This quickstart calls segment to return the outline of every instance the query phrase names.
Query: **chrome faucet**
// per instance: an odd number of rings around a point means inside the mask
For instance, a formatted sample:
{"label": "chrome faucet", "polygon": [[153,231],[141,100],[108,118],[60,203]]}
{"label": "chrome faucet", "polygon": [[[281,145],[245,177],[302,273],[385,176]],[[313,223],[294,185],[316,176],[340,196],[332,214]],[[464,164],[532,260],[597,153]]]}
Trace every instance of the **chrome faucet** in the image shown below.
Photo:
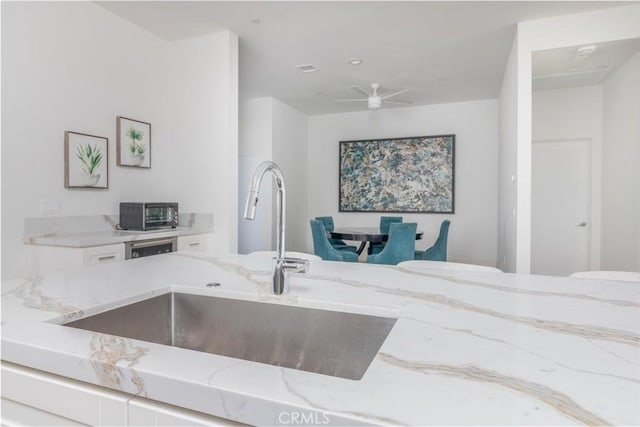
{"label": "chrome faucet", "polygon": [[309,263],[308,260],[285,257],[285,242],[286,190],[284,177],[280,168],[274,163],[270,161],[265,161],[260,163],[253,173],[245,207],[244,218],[248,220],[254,220],[258,201],[260,185],[264,176],[267,172],[271,172],[274,176],[274,181],[278,189],[277,198],[277,211],[276,224],[277,232],[276,249],[277,253],[273,265],[273,293],[279,295],[288,292],[288,272],[307,272]]}

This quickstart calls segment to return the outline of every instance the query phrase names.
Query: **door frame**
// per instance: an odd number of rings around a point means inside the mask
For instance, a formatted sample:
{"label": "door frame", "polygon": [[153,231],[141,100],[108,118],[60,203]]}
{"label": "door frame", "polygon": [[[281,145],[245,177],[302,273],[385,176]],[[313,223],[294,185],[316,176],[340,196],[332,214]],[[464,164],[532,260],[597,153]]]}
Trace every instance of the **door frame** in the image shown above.
{"label": "door frame", "polygon": [[[580,137],[576,138],[564,138],[542,139],[532,140],[531,153],[532,163],[531,161],[532,175],[533,173],[533,150],[535,144],[544,143],[577,142],[585,142],[589,153],[588,160],[589,190],[587,220],[589,225],[587,236],[587,266],[588,270],[599,270],[601,261],[601,208],[602,204],[601,197],[601,167],[602,161],[601,146],[590,137]],[[534,255],[530,249],[530,258]],[[535,232],[532,228],[530,232]]]}

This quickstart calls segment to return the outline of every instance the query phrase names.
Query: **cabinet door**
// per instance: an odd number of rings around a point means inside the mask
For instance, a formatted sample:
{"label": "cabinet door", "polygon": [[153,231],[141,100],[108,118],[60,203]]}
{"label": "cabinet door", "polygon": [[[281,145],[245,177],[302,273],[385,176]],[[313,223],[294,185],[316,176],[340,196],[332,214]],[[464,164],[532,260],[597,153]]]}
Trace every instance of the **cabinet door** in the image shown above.
{"label": "cabinet door", "polygon": [[154,427],[177,426],[237,426],[242,425],[232,421],[201,413],[185,409],[139,397],[134,397],[129,402],[128,411],[129,417],[128,422],[130,426],[147,426]]}
{"label": "cabinet door", "polygon": [[2,426],[12,427],[25,426],[85,426],[86,424],[79,423],[64,417],[60,417],[51,413],[7,399],[1,398],[1,422]]}
{"label": "cabinet door", "polygon": [[[2,398],[13,402],[3,402],[14,418],[7,418],[7,425],[21,424],[18,418],[22,418],[22,425],[30,425],[38,419],[48,419],[52,423],[60,418],[67,419],[79,424],[84,424],[96,426],[119,426],[126,425],[127,419],[127,402],[130,396],[122,393],[6,362],[2,362],[1,369],[2,376],[1,383]],[[28,406],[40,411],[26,411],[22,408],[10,403],[15,403]],[[5,413],[1,423],[5,424]]]}
{"label": "cabinet door", "polygon": [[121,261],[125,259],[125,255],[124,244],[114,244],[116,245],[111,245],[92,247],[82,249],[82,265],[84,266],[107,263]]}

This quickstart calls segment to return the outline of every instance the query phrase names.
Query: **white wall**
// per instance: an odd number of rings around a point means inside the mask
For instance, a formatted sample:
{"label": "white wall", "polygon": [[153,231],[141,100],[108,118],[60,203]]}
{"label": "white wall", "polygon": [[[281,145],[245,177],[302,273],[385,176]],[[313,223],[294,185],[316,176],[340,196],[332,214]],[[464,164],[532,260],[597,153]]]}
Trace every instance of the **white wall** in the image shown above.
{"label": "white wall", "polygon": [[[237,100],[237,85],[234,81],[234,68],[238,66],[234,35],[221,33],[207,39],[168,43],[90,2],[2,2],[2,277],[26,275],[26,251],[22,242],[23,218],[41,215],[40,205],[44,202],[58,208],[57,215],[91,215],[117,212],[121,200],[178,200],[182,210],[215,212],[220,243],[233,250],[237,230],[226,217],[232,212],[235,222],[235,174],[229,176],[229,161],[238,155],[234,152],[233,105]],[[63,138],[65,129],[109,137],[109,190],[68,190],[63,185]],[[115,127],[117,114],[152,123],[152,168],[148,170],[116,167],[115,158]],[[185,60],[185,64],[176,64],[176,59]]]}
{"label": "white wall", "polygon": [[604,105],[603,128],[603,181],[602,268],[609,270],[640,271],[640,51],[603,82]]}
{"label": "white wall", "polygon": [[589,268],[593,270],[599,270],[601,249],[600,239],[601,231],[601,216],[602,202],[601,198],[602,168],[602,130],[603,100],[602,85],[570,88],[552,90],[534,91],[532,99],[532,138],[534,142],[552,142],[583,139],[589,140],[590,147],[591,199],[590,205],[591,215],[588,222],[590,236],[589,257]]}
{"label": "white wall", "polygon": [[[516,209],[516,236],[509,236],[510,244],[516,246],[516,271],[520,273],[530,273],[531,232],[531,185],[532,89],[531,56],[534,51],[633,38],[640,37],[640,5],[630,5],[571,15],[561,16],[519,23],[514,45],[505,74],[505,78],[512,78],[512,69],[515,62],[516,72],[516,88],[502,93],[501,102],[507,104],[515,111],[516,117],[515,129],[517,135],[515,163],[505,157],[507,161],[504,165],[505,170],[514,169],[516,173],[516,185],[517,189],[515,203],[510,207]],[[502,148],[513,143],[510,139],[501,143]]]}
{"label": "white wall", "polygon": [[240,253],[249,253],[254,251],[275,249],[276,193],[271,175],[265,177],[260,190],[260,200],[254,221],[247,221],[242,218],[247,189],[254,169],[261,162],[267,160],[274,161],[281,169],[285,177],[287,196],[285,249],[289,251],[301,251],[306,249],[307,164],[307,116],[275,98],[266,97],[243,101],[240,111],[240,183],[238,201],[240,207],[238,228]]}
{"label": "white wall", "polygon": [[[380,213],[338,213],[338,175],[339,141],[344,140],[387,138],[410,136],[448,134],[456,134],[455,161],[455,215],[420,214],[402,214],[406,222],[418,222],[418,228],[425,232],[424,239],[417,243],[418,248],[423,249],[433,244],[438,235],[440,223],[445,219],[451,219],[448,247],[450,261],[496,265],[496,246],[498,123],[498,100],[479,101],[394,109],[313,116],[309,116],[308,151],[308,217],[332,215],[338,226],[378,226]],[[307,224],[307,251],[312,249],[310,230]]]}
{"label": "white wall", "polygon": [[305,251],[309,227],[307,211],[308,196],[307,187],[308,172],[307,159],[307,134],[308,130],[307,115],[274,98],[273,103],[273,160],[282,170],[286,180],[287,199],[286,248],[292,251]]}
{"label": "white wall", "polygon": [[207,35],[168,43],[168,95],[165,104],[169,110],[170,149],[177,168],[171,174],[175,187],[176,200],[180,201],[182,210],[186,212],[214,212],[216,229],[214,246],[222,252],[237,253],[237,203],[238,125],[237,36],[225,31]]}
{"label": "white wall", "polygon": [[273,103],[271,97],[243,100],[240,105],[239,136],[239,176],[238,213],[239,217],[238,228],[238,253],[245,254],[262,250],[270,250],[274,248],[272,227],[273,221],[273,186],[271,176],[261,186],[259,203],[254,221],[248,221],[243,218],[247,193],[253,171],[263,160],[272,160],[273,116]]}
{"label": "white wall", "polygon": [[516,272],[516,245],[517,241],[516,216],[517,189],[516,185],[517,169],[517,85],[517,37],[513,43],[511,51],[505,71],[499,97],[499,141],[498,168],[497,261],[497,267],[506,272]]}

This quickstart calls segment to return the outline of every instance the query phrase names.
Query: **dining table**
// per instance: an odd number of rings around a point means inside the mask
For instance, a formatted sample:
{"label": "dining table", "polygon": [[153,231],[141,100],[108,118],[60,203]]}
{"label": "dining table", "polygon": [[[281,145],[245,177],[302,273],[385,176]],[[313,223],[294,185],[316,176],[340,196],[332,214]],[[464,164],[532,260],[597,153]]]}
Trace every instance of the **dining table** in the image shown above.
{"label": "dining table", "polygon": [[[359,241],[361,242],[357,250],[357,254],[360,255],[369,242],[367,254],[372,255],[372,244],[375,243],[384,242],[388,240],[388,233],[384,233],[377,227],[345,227],[343,228],[336,228],[332,231],[328,233],[328,237],[341,240]],[[416,230],[416,240],[422,239],[424,233],[420,230]]]}

